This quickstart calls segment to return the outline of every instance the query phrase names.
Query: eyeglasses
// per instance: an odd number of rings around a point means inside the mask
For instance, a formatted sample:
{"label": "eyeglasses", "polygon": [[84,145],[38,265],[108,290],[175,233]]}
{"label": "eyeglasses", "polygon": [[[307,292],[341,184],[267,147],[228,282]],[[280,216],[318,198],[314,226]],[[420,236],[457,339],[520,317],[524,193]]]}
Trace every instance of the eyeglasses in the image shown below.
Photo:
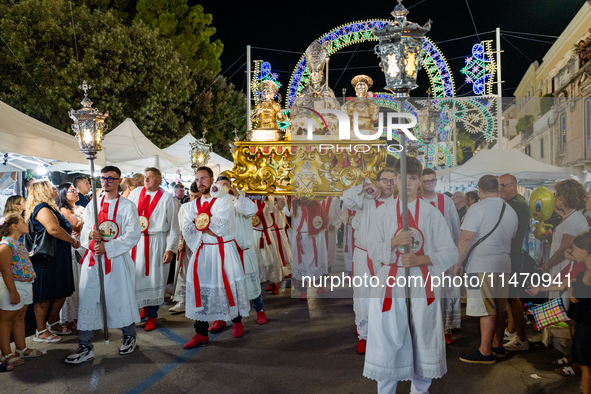
{"label": "eyeglasses", "polygon": [[429,184],[433,184],[437,183],[437,178],[435,178],[431,180],[425,180],[424,179],[423,184],[427,185]]}
{"label": "eyeglasses", "polygon": [[505,184],[499,184],[500,188],[505,188],[505,187],[510,185],[515,183],[513,182]]}
{"label": "eyeglasses", "polygon": [[380,181],[386,184],[391,184],[392,186],[395,182],[395,180],[394,179],[382,178],[378,181]]}
{"label": "eyeglasses", "polygon": [[102,184],[102,182],[111,183],[117,180],[120,180],[120,178],[106,177],[101,177],[100,179]]}
{"label": "eyeglasses", "polygon": [[76,189],[70,189],[66,192],[69,193],[73,193],[77,194],[78,192],[78,190]]}

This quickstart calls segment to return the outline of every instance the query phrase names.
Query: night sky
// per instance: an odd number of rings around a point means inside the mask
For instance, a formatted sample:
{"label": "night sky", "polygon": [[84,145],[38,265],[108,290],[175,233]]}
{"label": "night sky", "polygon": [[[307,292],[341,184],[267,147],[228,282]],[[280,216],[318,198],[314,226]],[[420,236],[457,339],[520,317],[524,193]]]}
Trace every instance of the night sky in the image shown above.
{"label": "night sky", "polygon": [[[472,46],[482,40],[495,38],[494,29],[499,26],[503,35],[501,39],[502,59],[503,95],[511,97],[521,78],[531,63],[537,59],[539,63],[556,38],[522,34],[529,33],[558,37],[583,5],[585,0],[406,0],[402,3],[409,11],[408,19],[422,25],[430,19],[434,22],[428,37],[436,43],[450,64],[458,95],[469,95],[472,86],[464,85],[464,75],[459,72],[464,64],[464,58],[471,54]],[[225,46],[221,57],[223,74],[239,89],[246,90],[245,56],[238,60],[246,52],[246,45],[297,52],[303,52],[313,40],[342,24],[367,19],[387,19],[397,2],[392,0],[338,1],[323,0],[290,2],[260,0],[256,2],[215,0],[192,1],[203,5],[205,12],[213,14],[213,25],[218,30],[213,38],[219,38]],[[374,42],[353,45],[331,56],[329,84],[339,98],[342,88],[347,88],[347,95],[355,95],[349,81],[356,75],[362,73],[374,78],[373,91],[383,91],[384,77],[378,66],[379,61],[373,52]],[[252,49],[252,59],[270,61],[274,72],[278,73],[283,95],[300,54],[257,49]],[[429,83],[426,74],[422,71],[418,80],[419,88],[412,92],[412,96],[424,96]],[[479,37],[458,38],[477,34]],[[468,4],[474,19],[474,24],[471,19]],[[516,38],[508,35],[524,37],[531,39]]]}

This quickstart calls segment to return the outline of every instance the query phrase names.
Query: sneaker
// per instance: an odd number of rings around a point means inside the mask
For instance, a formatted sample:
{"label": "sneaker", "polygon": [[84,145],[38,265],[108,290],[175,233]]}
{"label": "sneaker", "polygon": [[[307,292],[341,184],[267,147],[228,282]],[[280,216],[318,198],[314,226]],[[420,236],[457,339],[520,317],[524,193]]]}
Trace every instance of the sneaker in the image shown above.
{"label": "sneaker", "polygon": [[513,340],[504,345],[505,350],[508,351],[517,351],[528,350],[529,348],[529,343],[526,338],[526,340],[522,342],[519,338],[517,335]]}
{"label": "sneaker", "polygon": [[482,355],[479,350],[476,350],[475,352],[468,354],[461,355],[459,359],[464,362],[468,363],[483,364],[494,364],[496,363],[496,359],[494,354],[493,354],[486,356]]}
{"label": "sneaker", "polygon": [[509,333],[509,332],[505,330],[504,332],[503,341],[509,341],[513,340],[516,336],[516,334]]}
{"label": "sneaker", "polygon": [[123,337],[121,348],[120,346],[119,351],[119,355],[126,355],[132,353],[137,345],[137,342],[136,337],[127,335]]}
{"label": "sneaker", "polygon": [[506,351],[504,347],[492,347],[492,351],[494,356],[497,358],[506,358]]}
{"label": "sneaker", "polygon": [[73,364],[79,364],[84,362],[94,360],[94,352],[92,348],[85,345],[79,345],[77,351],[73,354],[68,356],[65,360],[66,363]]}
{"label": "sneaker", "polygon": [[169,307],[169,312],[174,313],[184,313],[185,311],[185,303],[183,302],[178,302],[176,305],[170,308]]}

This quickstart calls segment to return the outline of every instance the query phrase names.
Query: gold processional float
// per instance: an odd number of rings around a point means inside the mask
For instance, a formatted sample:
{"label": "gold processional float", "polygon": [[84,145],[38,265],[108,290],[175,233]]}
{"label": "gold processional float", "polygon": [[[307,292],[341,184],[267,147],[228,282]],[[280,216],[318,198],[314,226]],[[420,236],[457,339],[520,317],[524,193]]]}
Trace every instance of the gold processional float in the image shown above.
{"label": "gold processional float", "polygon": [[[286,117],[277,101],[280,84],[273,78],[265,78],[258,83],[259,100],[249,117],[255,127],[247,132],[246,141],[239,141],[235,138],[233,154],[234,168],[222,174],[233,180],[236,187],[246,193],[256,195],[292,195],[299,198],[322,199],[328,196],[337,196],[350,187],[360,184],[365,180],[375,182],[377,173],[386,167],[392,147],[398,146],[389,134],[389,142],[381,139],[383,124],[379,106],[372,100],[373,94],[368,91],[374,81],[367,75],[358,75],[351,81],[357,96],[341,106],[327,83],[325,71],[329,58],[327,50],[316,40],[306,50],[305,57],[310,75],[308,84],[294,102],[289,119],[290,126],[282,131],[278,126],[278,122],[286,122]],[[392,13],[394,21],[373,33],[381,40],[374,50],[381,60],[380,66],[386,77],[386,88],[396,97],[407,98],[410,90],[416,87],[416,79],[419,66],[419,51],[424,35],[430,29],[427,25],[423,27],[406,20],[407,11],[400,3]],[[212,147],[203,138],[192,146],[194,166],[207,162],[208,157],[207,146]],[[397,113],[400,118],[414,119],[412,126],[416,125],[416,118],[408,113]],[[347,125],[348,130],[343,131],[343,124]]]}

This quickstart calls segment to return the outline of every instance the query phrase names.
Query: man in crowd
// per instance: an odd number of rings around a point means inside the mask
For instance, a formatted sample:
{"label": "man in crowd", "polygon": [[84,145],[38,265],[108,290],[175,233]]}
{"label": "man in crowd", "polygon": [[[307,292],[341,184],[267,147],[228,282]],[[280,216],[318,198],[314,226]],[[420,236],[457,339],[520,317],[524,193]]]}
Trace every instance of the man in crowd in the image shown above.
{"label": "man in crowd", "polygon": [[466,194],[460,191],[456,191],[452,196],[451,198],[457,210],[460,221],[461,222],[462,222],[467,211],[466,198]]}
{"label": "man in crowd", "polygon": [[[524,197],[518,193],[517,186],[517,179],[512,174],[504,174],[499,177],[499,193],[501,198],[510,206],[511,206],[517,215],[518,221],[518,226],[516,234],[511,243],[511,250],[510,254],[511,262],[511,275],[516,274],[519,276],[523,268],[524,257],[523,244],[526,232],[531,218],[529,206]],[[512,340],[508,343],[504,345],[505,350],[512,351],[525,350],[529,349],[529,344],[525,335],[525,325],[524,312],[519,295],[519,286],[510,286],[509,291],[508,308],[507,313],[509,322],[507,331],[511,334],[515,334]]]}
{"label": "man in crowd", "polygon": [[[421,178],[423,192],[420,197],[440,211],[445,220],[455,244],[457,244],[460,234],[460,221],[457,210],[452,200],[444,194],[436,192],[437,182],[436,174],[434,170],[427,168],[423,170]],[[451,329],[459,329],[461,325],[461,315],[460,288],[450,284],[450,286],[443,286],[442,289],[441,299],[443,303],[443,316],[446,344],[453,344]],[[445,273],[449,276],[453,275],[453,268],[450,268],[449,272]]]}
{"label": "man in crowd", "polygon": [[[457,261],[457,250],[444,218],[436,208],[417,196],[423,166],[416,158],[406,157],[409,232],[403,230],[403,211],[401,199],[397,199],[393,209],[378,210],[368,237],[369,257],[380,267],[377,275],[379,279],[378,286],[372,287],[369,305],[367,351],[365,357],[364,376],[378,381],[378,393],[395,393],[398,381],[411,380],[411,393],[428,393],[432,379],[442,377],[447,371],[442,312],[438,288],[430,288],[429,278],[441,275]],[[405,297],[406,288],[393,285],[389,278],[395,278],[400,283],[400,277],[404,277],[407,267],[411,277],[423,278],[423,286],[419,282],[410,287],[410,298]],[[395,167],[395,180],[398,190],[402,190],[402,178],[399,161]],[[407,302],[410,302],[411,316],[407,316]],[[408,254],[400,249],[406,246],[410,247]]]}
{"label": "man in crowd", "polygon": [[[84,213],[84,224],[81,234],[81,244],[89,250],[84,256],[79,284],[79,311],[77,323],[79,348],[76,352],[66,358],[65,363],[77,364],[94,359],[92,340],[95,330],[103,329],[103,323],[99,287],[99,275],[97,257],[103,258],[105,296],[108,328],[121,328],[123,336],[122,344],[119,350],[119,355],[125,355],[133,352],[137,344],[135,323],[140,322],[135,293],[134,280],[135,273],[134,264],[129,254],[130,250],[136,245],[141,236],[139,219],[135,205],[118,195],[121,173],[117,167],[107,166],[101,169],[101,184],[105,194],[100,200],[99,207],[100,231],[94,229],[94,215],[92,203]],[[106,238],[102,234],[111,232]]]}
{"label": "man in crowd", "polygon": [[[190,187],[189,200],[192,201],[194,200],[201,195],[201,194],[198,189],[197,183],[196,182],[192,182]],[[180,223],[181,225],[183,224],[181,223]]]}
{"label": "man in crowd", "polygon": [[[462,230],[458,247],[459,257],[454,270],[455,275],[462,276],[464,268],[468,276],[467,304],[466,311],[467,316],[480,317],[481,340],[479,348],[472,353],[461,355],[460,360],[468,363],[495,364],[496,357],[505,358],[503,343],[508,293],[508,285],[502,286],[501,274],[505,272],[505,279],[511,271],[511,261],[510,256],[511,242],[518,228],[518,217],[514,210],[499,197],[499,182],[494,175],[485,175],[478,180],[478,193],[480,201],[472,205],[465,216],[461,229]],[[474,243],[485,237],[482,241],[469,253]],[[462,263],[470,254],[465,269]]]}
{"label": "man in crowd", "polygon": [[83,176],[78,176],[80,177],[75,177],[73,181],[73,185],[78,191],[79,200],[75,204],[79,206],[86,207],[90,201],[86,196],[91,190],[91,186],[87,178]]}
{"label": "man in crowd", "polygon": [[175,198],[180,204],[184,204],[185,202],[189,201],[189,197],[185,195],[185,188],[183,184],[179,182],[179,183],[175,184],[174,188],[173,189],[173,194]]}
{"label": "man in crowd", "polygon": [[468,209],[477,202],[478,202],[480,198],[478,193],[475,191],[471,191],[466,193],[466,201]]}
{"label": "man in crowd", "polygon": [[133,176],[134,182],[135,180],[136,187],[140,187],[144,186],[144,175],[141,173],[135,173]]}
{"label": "man in crowd", "polygon": [[129,199],[136,204],[141,226],[142,237],[132,251],[132,258],[135,262],[136,278],[136,296],[139,309],[143,308],[140,314],[142,320],[148,316],[148,321],[143,329],[147,331],[155,330],[159,306],[164,300],[164,292],[170,266],[174,253],[178,248],[179,229],[178,214],[172,195],[164,191],[160,186],[162,179],[161,173],[157,168],[149,167],[145,169],[144,186],[138,187],[129,195]]}
{"label": "man in crowd", "polygon": [[121,195],[126,198],[128,198],[129,194],[134,190],[136,186],[133,178],[124,178],[122,182],[121,183],[122,194]]}
{"label": "man in crowd", "polygon": [[202,195],[190,204],[182,226],[182,232],[188,248],[193,252],[188,269],[186,289],[186,316],[195,321],[194,327],[197,334],[183,346],[187,349],[197,347],[208,343],[208,335],[209,321],[232,321],[234,325],[234,338],[243,336],[242,317],[248,316],[250,307],[244,284],[244,273],[239,255],[233,237],[233,204],[232,195],[220,193],[221,186],[213,185],[213,171],[208,167],[202,166],[196,169],[195,181]]}
{"label": "man in crowd", "polygon": [[[356,235],[354,249],[352,256],[355,277],[361,277],[365,276],[374,277],[379,267],[368,257],[368,238],[370,230],[377,219],[377,211],[385,212],[395,208],[395,200],[393,196],[394,188],[395,172],[394,168],[387,167],[378,173],[376,183],[368,183],[350,188],[343,193],[343,205],[347,211],[355,212],[353,224],[356,228]],[[370,290],[370,286],[354,286],[353,303],[358,340],[357,353],[364,354],[366,350],[368,329],[368,314]]]}

